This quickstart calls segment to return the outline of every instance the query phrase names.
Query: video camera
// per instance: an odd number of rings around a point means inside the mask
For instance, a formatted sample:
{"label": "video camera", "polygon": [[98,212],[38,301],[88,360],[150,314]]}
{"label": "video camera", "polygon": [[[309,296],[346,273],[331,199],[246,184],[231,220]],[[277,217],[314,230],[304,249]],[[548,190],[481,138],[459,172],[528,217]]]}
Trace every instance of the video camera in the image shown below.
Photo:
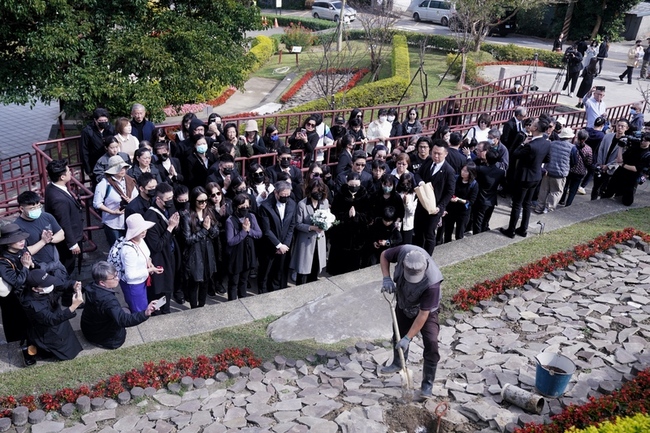
{"label": "video camera", "polygon": [[626,148],[632,147],[630,146],[640,145],[642,140],[641,136],[636,134],[634,135],[627,135],[619,139],[619,143],[617,144],[621,147]]}

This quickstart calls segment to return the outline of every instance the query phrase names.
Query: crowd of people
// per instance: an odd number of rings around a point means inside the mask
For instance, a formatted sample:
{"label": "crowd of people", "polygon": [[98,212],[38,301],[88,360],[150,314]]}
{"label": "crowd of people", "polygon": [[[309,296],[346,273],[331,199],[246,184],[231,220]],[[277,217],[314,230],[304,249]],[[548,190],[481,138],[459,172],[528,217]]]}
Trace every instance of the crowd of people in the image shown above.
{"label": "crowd of people", "polygon": [[[172,300],[196,309],[205,306],[207,297],[225,293],[229,301],[245,297],[254,286],[260,294],[286,288],[292,279],[298,285],[316,280],[323,271],[333,276],[379,263],[382,252],[400,245],[417,245],[431,257],[436,245],[490,230],[490,219],[500,196],[512,196],[512,211],[508,227],[500,229],[505,236],[526,236],[531,212],[545,213],[571,204],[593,178],[592,199],[621,195],[623,204],[632,204],[635,190],[650,165],[650,133],[643,133],[644,124],[625,119],[610,121],[605,117],[604,88],[595,87],[584,96],[588,127],[574,132],[564,119],[543,115],[531,119],[523,106],[513,107],[513,117],[499,129],[485,113],[465,133],[453,132],[444,121],[431,137],[424,132],[416,109],[410,109],[400,121],[397,109],[379,110],[377,119],[364,126],[362,110],[353,109],[348,119],[336,116],[328,127],[319,113],[311,115],[284,142],[274,125],[267,126],[261,135],[255,120],[246,121],[244,135],[239,135],[235,123],[224,123],[214,112],[206,122],[187,114],[173,139],[146,118],[144,106],[134,104],[131,119],[119,118],[112,127],[107,111],[98,107],[81,135],[82,166],[94,185],[93,207],[102,214],[103,231],[110,249],[105,260],[92,265],[93,282],[85,287],[70,277],[83,249],[82,205],[67,186],[73,174],[66,160],[53,160],[46,166],[50,181],[43,196],[27,190],[18,197],[20,213],[15,222],[0,228],[0,273],[6,293],[0,299],[6,341],[20,341],[26,365],[34,364],[36,353],[61,359],[73,359],[82,348],[67,322],[83,304],[81,328],[87,341],[104,348],[117,348],[125,342],[126,327],[137,325],[152,315],[169,314]],[[115,295],[118,285],[129,308],[125,311]],[[332,224],[322,225],[320,217],[332,214]],[[332,146],[336,149],[326,161],[326,150]]]}

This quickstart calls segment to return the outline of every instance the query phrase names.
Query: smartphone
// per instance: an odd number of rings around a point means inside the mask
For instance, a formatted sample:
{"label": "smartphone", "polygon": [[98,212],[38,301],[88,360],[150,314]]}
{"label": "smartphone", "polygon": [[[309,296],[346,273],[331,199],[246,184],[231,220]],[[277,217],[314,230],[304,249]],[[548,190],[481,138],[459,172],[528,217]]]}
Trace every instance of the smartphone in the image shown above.
{"label": "smartphone", "polygon": [[166,296],[162,296],[161,298],[154,301],[154,306],[156,310],[160,309],[161,307],[165,305],[166,301]]}
{"label": "smartphone", "polygon": [[306,129],[303,128],[299,131],[303,134],[306,134]]}

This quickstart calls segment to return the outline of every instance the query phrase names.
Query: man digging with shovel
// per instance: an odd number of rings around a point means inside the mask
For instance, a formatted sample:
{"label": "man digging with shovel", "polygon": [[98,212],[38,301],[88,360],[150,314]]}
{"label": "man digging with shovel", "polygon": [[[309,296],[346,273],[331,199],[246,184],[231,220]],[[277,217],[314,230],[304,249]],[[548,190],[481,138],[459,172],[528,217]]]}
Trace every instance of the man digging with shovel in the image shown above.
{"label": "man digging with shovel", "polygon": [[[396,319],[399,331],[399,336],[394,332],[393,337],[394,351],[392,364],[381,369],[379,373],[387,375],[399,372],[403,367],[400,358],[399,350],[403,350],[404,360],[407,360],[410,341],[421,331],[424,347],[423,359],[424,357],[421,391],[421,399],[432,398],[432,388],[439,359],[438,342],[439,327],[438,314],[441,295],[440,287],[443,277],[435,262],[424,249],[411,245],[404,245],[387,249],[380,255],[380,265],[383,277],[381,292],[395,293],[397,304],[395,308]],[[392,280],[390,276],[390,263],[396,263]]]}

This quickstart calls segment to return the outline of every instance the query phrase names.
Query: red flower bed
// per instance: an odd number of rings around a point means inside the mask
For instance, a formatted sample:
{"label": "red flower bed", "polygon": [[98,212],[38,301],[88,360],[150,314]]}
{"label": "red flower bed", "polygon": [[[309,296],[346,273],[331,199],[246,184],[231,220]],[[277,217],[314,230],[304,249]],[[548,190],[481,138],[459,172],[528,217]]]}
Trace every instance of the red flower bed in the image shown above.
{"label": "red flower bed", "polygon": [[468,310],[483,300],[487,300],[509,289],[521,286],[531,279],[540,278],[545,274],[565,267],[579,260],[584,260],[617,244],[630,239],[636,235],[641,236],[645,242],[650,242],[650,236],[633,228],[627,228],[621,231],[610,232],[598,237],[586,244],[578,245],[569,251],[557,253],[543,258],[537,262],[529,264],[515,271],[494,280],[488,280],[476,284],[469,289],[460,289],[452,298],[452,302],[464,310]]}
{"label": "red flower bed", "polygon": [[633,416],[638,413],[648,414],[650,410],[650,368],[638,374],[635,379],[624,384],[621,389],[610,394],[598,398],[590,397],[589,402],[581,406],[571,405],[564,409],[562,413],[551,417],[551,423],[545,425],[533,423],[526,424],[523,428],[514,431],[518,433],[563,433],[572,426],[581,429],[597,425],[608,420],[614,422],[617,416],[622,417]]}
{"label": "red flower bed", "polygon": [[325,71],[308,71],[285,92],[280,99],[280,103],[286,103],[313,77],[317,74],[328,73],[344,73],[355,72],[346,85],[341,88],[338,92],[346,91],[355,86],[369,71],[367,68],[355,69],[357,68],[351,70],[331,68]]}
{"label": "red flower bed", "polygon": [[109,398],[115,398],[122,392],[135,387],[152,387],[159,389],[170,383],[177,382],[183,377],[188,376],[195,378],[211,378],[218,372],[226,371],[229,366],[247,367],[254,368],[261,365],[261,360],[255,357],[250,349],[229,348],[211,358],[201,355],[194,359],[188,357],[179,359],[176,363],[160,360],[157,364],[153,362],[145,362],[142,369],[133,369],[123,374],[117,374],[106,380],[101,380],[91,387],[83,385],[75,389],[69,388],[58,390],[55,394],[45,393],[37,397],[30,395],[17,398],[11,395],[0,397],[0,418],[11,416],[12,409],[21,406],[26,406],[31,411],[41,408],[46,411],[52,411],[60,409],[63,404],[75,402],[81,396]]}
{"label": "red flower bed", "polygon": [[235,93],[236,93],[236,88],[231,86],[227,89],[218,97],[212,100],[205,102],[209,105],[215,107],[219,106],[223,104]]}

